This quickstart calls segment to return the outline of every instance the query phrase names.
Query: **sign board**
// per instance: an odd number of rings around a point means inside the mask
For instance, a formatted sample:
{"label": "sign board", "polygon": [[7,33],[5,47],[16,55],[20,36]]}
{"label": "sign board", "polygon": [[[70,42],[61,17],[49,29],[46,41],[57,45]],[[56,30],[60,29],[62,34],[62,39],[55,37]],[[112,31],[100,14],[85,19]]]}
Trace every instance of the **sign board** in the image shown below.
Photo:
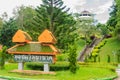
{"label": "sign board", "polygon": [[48,63],[52,63],[53,61],[53,57],[52,56],[48,56],[44,55],[46,56],[42,55],[19,55],[15,54],[14,56],[14,60],[17,62],[39,62]]}

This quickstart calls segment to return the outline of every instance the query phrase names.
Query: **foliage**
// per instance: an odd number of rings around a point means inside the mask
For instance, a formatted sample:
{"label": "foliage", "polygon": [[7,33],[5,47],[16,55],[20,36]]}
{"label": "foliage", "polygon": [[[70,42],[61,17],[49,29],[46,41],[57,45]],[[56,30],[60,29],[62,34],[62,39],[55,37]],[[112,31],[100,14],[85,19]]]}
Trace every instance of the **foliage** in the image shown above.
{"label": "foliage", "polygon": [[[37,28],[35,31],[34,28],[32,25],[33,19],[36,15],[36,13],[35,9],[31,6],[27,6],[27,7],[23,5],[22,6],[15,8],[13,12],[14,14],[14,18],[16,22],[16,24],[18,27],[18,28],[23,30],[27,32],[35,39],[38,38],[39,32],[36,32]],[[33,36],[34,36],[35,37],[33,37]]]}
{"label": "foliage", "polygon": [[98,53],[99,51],[99,49],[93,49],[92,53],[93,52],[94,53]]}
{"label": "foliage", "polygon": [[76,50],[77,50],[76,46],[70,46],[69,51],[69,59],[68,57],[70,70],[72,73],[76,73],[77,67],[77,63],[76,56],[77,58]]}
{"label": "foliage", "polygon": [[120,7],[120,1],[118,0],[114,0],[113,7],[112,5],[112,10],[110,14],[111,16],[109,20],[108,21],[108,25],[112,26],[114,28],[113,32],[114,30],[116,35],[114,35],[118,37],[120,34],[118,31],[119,31],[120,27],[120,17],[119,19],[120,15],[120,9],[119,11]]}
{"label": "foliage", "polygon": [[57,57],[57,61],[68,61],[68,53],[63,53],[65,54],[60,54],[55,57]]}
{"label": "foliage", "polygon": [[111,61],[110,56],[111,55],[107,55],[108,59],[107,62],[110,63],[110,59]]}
{"label": "foliage", "polygon": [[54,34],[57,39],[57,44],[58,48],[62,49],[63,50],[68,50],[68,45],[73,43],[74,39],[76,39],[77,34],[74,31],[76,30],[76,26],[74,26],[75,22],[74,17],[73,19],[72,15],[68,14],[68,10],[70,9],[65,7],[67,6],[64,6],[64,4],[62,0],[42,0],[43,4],[42,4],[35,9],[37,13],[37,14],[34,18],[33,24],[32,22],[34,28],[33,30],[37,31],[35,32],[39,32],[41,33],[44,29],[48,29]]}
{"label": "foliage", "polygon": [[106,25],[104,24],[98,23],[97,26],[100,30],[101,34],[105,36],[110,33],[109,32],[109,31]]}
{"label": "foliage", "polygon": [[116,26],[115,33],[119,40],[120,38],[120,17],[119,19],[120,15],[120,1],[119,0],[115,0],[116,2],[116,10],[117,8],[116,17],[117,22]]}
{"label": "foliage", "polygon": [[0,69],[4,69],[5,61],[7,58],[8,60],[8,55],[6,53],[7,47],[5,45],[2,49],[1,51],[0,49]]}
{"label": "foliage", "polygon": [[99,53],[101,49],[106,43],[107,41],[106,40],[102,40],[98,45],[96,45],[92,51],[91,55],[90,55],[88,60],[85,61],[92,61],[96,62],[96,61],[100,62],[100,58],[101,60]]}
{"label": "foliage", "polygon": [[116,37],[120,40],[120,27],[119,27],[115,29],[115,33]]}
{"label": "foliage", "polygon": [[86,45],[91,43],[92,40],[89,38],[96,33],[97,31],[98,33],[98,30],[96,26],[94,24],[94,20],[92,19],[85,19],[85,20],[78,17],[77,17],[76,21],[77,19],[75,27],[76,25],[77,28],[77,32],[82,34],[82,35],[84,38]]}
{"label": "foliage", "polygon": [[64,21],[63,17],[66,18],[64,17],[69,16],[65,13],[69,10],[64,5],[62,0],[42,0],[43,4],[40,5],[42,6],[38,6],[36,10],[38,14],[37,14],[36,18],[34,18],[36,23],[34,24],[38,27],[39,25],[40,28],[38,28],[43,30],[42,28],[47,28],[54,33],[56,31],[56,27],[59,25],[63,24],[64,22],[62,21]]}
{"label": "foliage", "polygon": [[0,31],[0,35],[1,39],[0,37],[0,43],[5,46],[9,47],[13,45],[12,40],[12,38],[15,33],[18,29],[16,25],[14,20],[13,19],[9,19],[11,20],[5,22],[3,25],[3,26]]}
{"label": "foliage", "polygon": [[3,25],[3,21],[1,17],[0,20],[0,30]]}
{"label": "foliage", "polygon": [[110,16],[110,17],[108,21],[107,22],[107,27],[108,27],[110,31],[114,31],[114,30],[116,26],[117,22],[116,18],[117,18],[116,14],[117,10],[116,5],[117,7],[115,0],[114,0],[113,4],[110,8],[110,14],[109,12]]}
{"label": "foliage", "polygon": [[[50,69],[51,71],[55,71],[68,70],[69,69],[69,65],[68,62],[61,62],[63,63],[59,62],[54,63],[56,64],[50,64]],[[30,62],[25,64],[27,65],[26,66],[31,69],[34,70],[43,70],[43,65],[44,67],[43,63],[40,63]]]}

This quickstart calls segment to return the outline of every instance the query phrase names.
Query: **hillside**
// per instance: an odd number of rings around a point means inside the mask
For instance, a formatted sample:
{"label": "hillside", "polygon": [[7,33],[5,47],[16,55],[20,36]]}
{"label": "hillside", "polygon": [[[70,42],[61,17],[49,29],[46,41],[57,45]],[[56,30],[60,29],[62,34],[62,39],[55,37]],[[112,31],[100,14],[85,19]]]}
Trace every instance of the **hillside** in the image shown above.
{"label": "hillside", "polygon": [[108,39],[104,39],[107,41],[105,45],[101,48],[99,53],[100,57],[100,62],[107,62],[108,60],[108,54],[110,57],[110,62],[116,62],[117,60],[117,56],[113,54],[113,53],[117,52],[115,51],[119,49],[120,51],[120,41],[118,39],[114,38],[110,38]]}

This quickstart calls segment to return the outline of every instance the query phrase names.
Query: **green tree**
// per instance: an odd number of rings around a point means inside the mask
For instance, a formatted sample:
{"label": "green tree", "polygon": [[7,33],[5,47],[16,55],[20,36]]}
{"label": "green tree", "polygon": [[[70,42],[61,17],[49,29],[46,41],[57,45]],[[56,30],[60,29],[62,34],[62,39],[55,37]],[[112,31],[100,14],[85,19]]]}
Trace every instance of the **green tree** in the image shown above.
{"label": "green tree", "polygon": [[35,30],[37,32],[41,32],[45,29],[49,29],[54,34],[58,41],[58,43],[57,44],[60,49],[66,49],[67,51],[68,47],[68,44],[71,44],[75,38],[76,37],[74,32],[76,28],[74,25],[75,23],[74,17],[73,19],[72,15],[68,14],[68,12],[66,12],[70,9],[65,7],[67,6],[64,6],[63,1],[61,0],[42,0],[43,2],[43,4],[37,7],[36,10],[37,14],[35,18],[34,16],[34,20],[33,25],[34,29],[32,30]]}
{"label": "green tree", "polygon": [[[118,0],[114,0],[113,7],[112,5],[112,10],[110,14],[110,17],[107,24],[111,26],[113,28],[109,28],[112,29],[114,32],[116,37],[117,36],[119,40],[120,38],[120,31],[119,33],[120,29],[120,17],[119,19],[120,15],[120,9],[119,11],[120,7],[120,1]],[[108,25],[108,27],[109,27],[109,26]]]}
{"label": "green tree", "polygon": [[99,27],[101,34],[105,36],[109,34],[109,31],[106,25],[104,24],[98,23],[97,26],[98,29]]}
{"label": "green tree", "polygon": [[3,21],[1,17],[0,20],[0,30],[3,25]]}
{"label": "green tree", "polygon": [[115,35],[120,41],[120,27],[117,27],[115,30]]}
{"label": "green tree", "polygon": [[116,19],[117,21],[115,33],[119,40],[120,38],[120,1],[118,0],[116,0],[117,12],[116,18],[117,17]]}
{"label": "green tree", "polygon": [[2,15],[2,20],[5,21],[8,19],[8,15],[7,12],[4,12]]}
{"label": "green tree", "polygon": [[77,59],[76,61],[77,53],[76,55],[77,48],[74,46],[70,46],[69,49],[69,60],[68,58],[69,62],[69,66],[70,70],[72,73],[76,73],[77,67]]}
{"label": "green tree", "polygon": [[15,20],[11,19],[8,21],[4,22],[3,26],[0,31],[0,35],[1,39],[0,37],[0,43],[5,46],[9,47],[13,45],[12,40],[12,38],[15,33],[18,29],[15,23]]}
{"label": "green tree", "polygon": [[30,30],[28,31],[32,30],[32,28],[31,24],[33,20],[33,17],[35,17],[36,13],[35,9],[31,6],[29,6],[27,7],[22,5],[22,6],[15,8],[13,12],[15,20],[16,20],[16,23],[19,28],[25,30]]}
{"label": "green tree", "polygon": [[85,37],[84,38],[86,45],[90,44],[92,40],[91,41],[90,36],[94,36],[93,35],[97,33],[95,32],[99,32],[98,31],[97,27],[93,24],[94,20],[92,18],[90,19],[83,19],[78,17],[77,20],[76,26],[79,34],[82,34],[80,35]]}
{"label": "green tree", "polygon": [[[38,30],[37,31],[39,30],[35,29],[37,30],[34,30],[34,27],[32,25],[33,19],[36,15],[36,13],[35,9],[31,6],[26,6],[22,5],[22,6],[15,8],[13,12],[14,16],[15,21],[16,19],[16,24],[18,27],[18,28],[23,30],[29,33],[32,37],[36,39],[37,38],[39,33],[35,31]],[[36,36],[36,34],[37,34],[37,35]]]}
{"label": "green tree", "polygon": [[6,52],[7,48],[5,45],[2,49],[1,51],[0,49],[0,69],[4,69],[5,61],[8,57]]}
{"label": "green tree", "polygon": [[116,17],[117,14],[116,13],[117,11],[116,4],[115,0],[114,0],[113,4],[109,10],[110,10],[110,14],[109,12],[110,16],[110,17],[108,21],[107,22],[107,27],[108,27],[110,31],[114,31],[115,28],[117,23],[117,19],[116,21],[117,15]]}
{"label": "green tree", "polygon": [[63,1],[61,0],[42,0],[43,4],[40,5],[42,6],[38,6],[36,10],[37,12],[38,13],[36,19],[35,17],[35,21],[36,23],[34,24],[38,27],[39,26],[43,26],[40,28],[46,28],[53,32],[54,34],[55,30],[55,27],[58,27],[55,25],[62,25],[59,23],[63,23],[63,21],[61,21],[61,17],[62,18],[67,16],[66,13],[69,9],[66,9],[66,6],[63,5]]}

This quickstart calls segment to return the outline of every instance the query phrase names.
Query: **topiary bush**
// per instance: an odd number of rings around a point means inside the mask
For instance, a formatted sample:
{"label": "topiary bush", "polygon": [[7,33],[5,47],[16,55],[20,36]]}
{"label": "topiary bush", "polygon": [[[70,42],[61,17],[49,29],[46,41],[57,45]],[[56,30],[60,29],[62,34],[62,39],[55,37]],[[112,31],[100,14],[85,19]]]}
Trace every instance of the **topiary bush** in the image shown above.
{"label": "topiary bush", "polygon": [[96,47],[96,48],[100,49],[101,48],[106,44],[107,40],[103,40],[103,41],[99,43]]}
{"label": "topiary bush", "polygon": [[92,53],[99,53],[99,50],[101,49],[93,49]]}
{"label": "topiary bush", "polygon": [[77,52],[77,47],[75,46],[70,46],[69,51],[69,56],[68,61],[69,59],[69,67],[71,72],[75,74],[77,70],[77,61],[76,56],[77,58],[76,50]]}

